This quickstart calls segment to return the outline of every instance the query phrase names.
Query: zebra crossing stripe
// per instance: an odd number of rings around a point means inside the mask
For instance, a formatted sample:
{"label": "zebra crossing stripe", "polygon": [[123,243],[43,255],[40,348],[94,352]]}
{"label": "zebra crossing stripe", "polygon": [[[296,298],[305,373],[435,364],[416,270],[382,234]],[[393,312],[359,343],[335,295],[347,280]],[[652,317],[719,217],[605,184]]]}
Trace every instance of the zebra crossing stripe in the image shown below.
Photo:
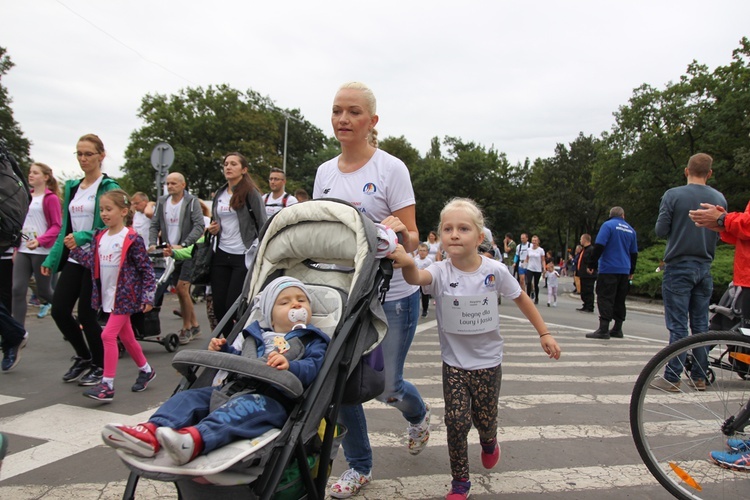
{"label": "zebra crossing stripe", "polygon": [[23,400],[23,398],[13,397],[12,396],[0,395],[0,405],[2,405],[9,404],[14,402]]}
{"label": "zebra crossing stripe", "polygon": [[[590,490],[601,490],[632,487],[659,486],[644,465],[616,465],[604,467],[600,466],[559,469],[527,470],[490,473],[476,473],[472,475],[471,495],[486,495],[494,499],[499,495],[524,494],[543,494]],[[375,477],[373,482],[359,492],[356,498],[366,500],[389,498],[407,499],[418,498],[443,498],[449,487],[450,473],[400,477],[395,479],[380,480]],[[498,467],[502,467],[502,459]]]}
{"label": "zebra crossing stripe", "polygon": [[[575,368],[596,368],[607,367],[620,368],[629,366],[640,367],[644,367],[645,360],[635,360],[593,361],[589,362],[577,361],[561,361],[547,360],[544,362],[535,363],[531,362],[502,362],[503,369],[513,367],[536,369],[552,369]],[[442,362],[406,362],[404,368],[431,368],[439,370],[442,366]],[[540,359],[546,359],[546,354],[540,350],[538,354]],[[607,352],[607,358],[611,358],[611,352]]]}
{"label": "zebra crossing stripe", "polygon": [[[597,356],[610,358],[621,357],[642,357],[644,365],[655,353],[652,348],[649,352],[634,352],[629,349],[626,351],[618,351],[606,350],[598,351],[594,350],[588,351],[567,351],[564,343],[562,346],[562,356],[566,359],[570,357],[588,357]],[[503,359],[521,357],[537,357],[543,352],[538,342],[533,349],[523,352],[504,349]],[[420,351],[409,349],[409,356],[435,356],[435,351]]]}
{"label": "zebra crossing stripe", "polygon": [[[561,375],[555,374],[553,378],[549,375],[540,375],[532,374],[528,375],[514,374],[508,374],[504,373],[502,378],[503,382],[510,381],[518,381],[535,383],[542,382],[546,384],[551,383],[609,384],[627,384],[634,383],[638,375],[609,375],[605,377],[593,377],[578,375]],[[442,384],[442,375],[432,375],[434,376],[421,377],[417,378],[409,377],[408,381],[418,387],[429,385]]]}
{"label": "zebra crossing stripe", "polygon": [[105,424],[115,422],[133,424],[144,421],[153,413],[153,408],[136,415],[126,415],[110,412],[61,404],[51,406],[0,419],[0,431],[11,434],[29,437],[48,441],[40,445],[9,455],[4,461],[0,476],[0,480],[4,480],[71,456],[72,455],[102,445],[100,430]]}
{"label": "zebra crossing stripe", "polygon": [[[507,336],[503,336],[505,341],[504,346],[504,351],[515,350],[521,348],[539,348],[539,342],[535,340],[530,340],[528,336],[524,336],[523,341],[517,341]],[[585,349],[602,348],[601,342],[577,342],[569,340],[564,340],[560,345],[567,350],[575,348]],[[627,350],[638,350],[649,351],[650,354],[653,354],[659,350],[652,345],[637,343],[627,343]],[[420,347],[435,347],[440,345],[439,340],[431,341],[418,340],[411,343],[411,348]],[[623,340],[617,340],[618,344]],[[436,354],[433,350],[431,354]]]}

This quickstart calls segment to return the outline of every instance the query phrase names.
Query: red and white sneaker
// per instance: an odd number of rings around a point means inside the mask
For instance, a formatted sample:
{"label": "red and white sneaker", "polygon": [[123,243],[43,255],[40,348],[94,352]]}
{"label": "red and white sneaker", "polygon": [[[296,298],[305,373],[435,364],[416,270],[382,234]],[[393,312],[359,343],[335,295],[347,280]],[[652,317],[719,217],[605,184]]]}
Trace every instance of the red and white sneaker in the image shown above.
{"label": "red and white sneaker", "polygon": [[155,435],[156,425],[149,423],[145,423],[134,426],[130,426],[119,424],[106,424],[102,431],[102,438],[105,444],[116,449],[121,449],[139,457],[148,458],[152,457],[160,450],[160,445]]}

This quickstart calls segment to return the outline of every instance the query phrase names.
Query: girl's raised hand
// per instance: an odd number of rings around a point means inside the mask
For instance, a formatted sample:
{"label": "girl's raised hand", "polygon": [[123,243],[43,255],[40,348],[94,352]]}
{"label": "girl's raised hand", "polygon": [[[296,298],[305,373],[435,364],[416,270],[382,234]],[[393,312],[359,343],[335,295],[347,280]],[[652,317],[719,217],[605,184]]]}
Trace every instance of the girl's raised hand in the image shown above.
{"label": "girl's raised hand", "polygon": [[408,266],[414,262],[411,256],[407,253],[402,245],[398,244],[396,248],[392,253],[387,256],[389,259],[393,260],[393,266],[395,269],[402,268]]}
{"label": "girl's raised hand", "polygon": [[547,353],[550,358],[559,359],[561,354],[561,350],[555,339],[553,338],[551,334],[547,334],[540,337],[540,342],[544,351]]}

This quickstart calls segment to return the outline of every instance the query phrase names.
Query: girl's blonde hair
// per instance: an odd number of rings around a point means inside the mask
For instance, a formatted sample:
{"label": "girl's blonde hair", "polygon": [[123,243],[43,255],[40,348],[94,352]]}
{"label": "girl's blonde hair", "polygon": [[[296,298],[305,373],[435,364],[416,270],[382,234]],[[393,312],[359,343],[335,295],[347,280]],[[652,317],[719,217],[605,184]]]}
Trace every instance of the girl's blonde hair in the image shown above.
{"label": "girl's blonde hair", "polygon": [[113,189],[102,194],[100,198],[107,198],[115,204],[115,206],[121,209],[127,209],[128,212],[124,219],[124,226],[131,226],[133,218],[133,210],[131,201],[129,196],[123,189]]}
{"label": "girl's blonde hair", "polygon": [[481,210],[474,200],[467,198],[454,198],[447,203],[441,211],[440,216],[440,222],[438,230],[442,234],[443,217],[446,212],[457,210],[462,210],[469,215],[477,230],[481,234],[483,234],[484,225],[484,216]]}

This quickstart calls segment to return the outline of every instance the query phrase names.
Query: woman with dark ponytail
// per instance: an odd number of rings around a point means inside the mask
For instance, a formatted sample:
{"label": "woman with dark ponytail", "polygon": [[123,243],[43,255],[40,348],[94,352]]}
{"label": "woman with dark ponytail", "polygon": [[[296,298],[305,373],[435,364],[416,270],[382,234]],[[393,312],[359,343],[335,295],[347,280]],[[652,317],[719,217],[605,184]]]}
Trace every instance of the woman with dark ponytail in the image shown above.
{"label": "woman with dark ponytail", "polygon": [[[214,198],[212,209],[212,221],[207,230],[216,237],[211,270],[211,284],[216,318],[220,321],[240,294],[247,271],[245,256],[258,236],[260,229],[267,219],[265,208],[260,191],[248,173],[249,165],[245,157],[237,152],[227,153],[223,160],[223,170],[227,183],[218,190]],[[229,334],[233,322],[229,322],[222,333]]]}

